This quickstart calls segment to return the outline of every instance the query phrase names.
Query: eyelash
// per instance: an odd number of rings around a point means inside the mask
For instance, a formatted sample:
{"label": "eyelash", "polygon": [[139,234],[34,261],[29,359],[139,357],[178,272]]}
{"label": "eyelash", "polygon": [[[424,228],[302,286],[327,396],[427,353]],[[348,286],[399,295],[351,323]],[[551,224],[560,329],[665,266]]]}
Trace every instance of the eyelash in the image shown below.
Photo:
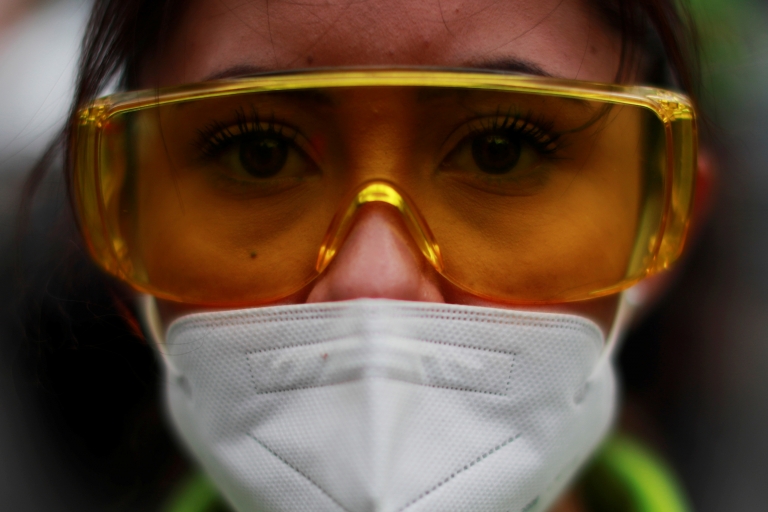
{"label": "eyelash", "polygon": [[[285,133],[286,126],[277,123],[273,115],[266,123],[254,107],[249,114],[244,107],[240,107],[234,113],[236,121],[235,125],[213,120],[198,131],[198,137],[194,144],[205,157],[212,158],[219,157],[234,141],[252,134],[279,136],[293,143],[297,136],[296,132]],[[484,117],[469,128],[469,136],[486,135],[490,133],[510,132],[524,139],[538,152],[545,155],[552,155],[558,153],[560,134],[553,131],[554,122],[539,116],[537,120],[532,113],[523,114],[509,110],[504,114],[499,113],[492,117]],[[232,131],[235,126],[238,133]]]}
{"label": "eyelash", "polygon": [[510,110],[503,114],[498,110],[496,116],[482,118],[474,125],[470,127],[470,136],[484,135],[501,132],[510,132],[524,139],[537,151],[545,155],[555,154],[560,148],[558,143],[561,135],[553,130],[554,122],[544,118],[540,115],[536,119],[532,113],[524,114]]}
{"label": "eyelash", "polygon": [[[254,134],[273,136],[278,136],[292,143],[296,140],[296,132],[286,133],[286,126],[277,123],[273,114],[266,122],[253,107],[249,114],[243,106],[235,111],[235,124],[229,124],[219,121],[213,121],[198,130],[198,137],[193,144],[205,157],[212,158],[218,157],[238,139]],[[232,131],[236,128],[236,133]]]}

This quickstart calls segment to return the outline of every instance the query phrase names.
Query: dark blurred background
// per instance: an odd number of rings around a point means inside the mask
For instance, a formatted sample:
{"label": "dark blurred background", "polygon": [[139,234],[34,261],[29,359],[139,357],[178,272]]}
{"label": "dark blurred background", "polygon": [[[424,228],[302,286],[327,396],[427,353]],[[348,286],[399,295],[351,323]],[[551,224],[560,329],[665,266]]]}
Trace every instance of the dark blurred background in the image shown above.
{"label": "dark blurred background", "polygon": [[[24,180],[66,116],[80,39],[91,0],[0,0],[0,509],[12,511],[150,511],[187,466],[164,428],[156,400],[158,372],[149,349],[123,321],[108,288],[84,261],[67,215],[63,184],[55,162],[29,209],[28,220],[18,218]],[[768,508],[768,336],[768,2],[753,0],[691,0],[701,32],[704,64],[703,102],[708,116],[701,135],[717,161],[716,195],[708,226],[702,231],[686,264],[675,276],[676,286],[629,336],[620,354],[626,401],[624,422],[662,452],[678,472],[697,512],[760,511]],[[20,220],[25,220],[20,238],[16,233]]]}
{"label": "dark blurred background", "polygon": [[707,117],[702,128],[702,142],[709,147],[717,159],[716,195],[709,222],[678,278],[678,284],[637,331],[629,337],[621,355],[628,397],[649,409],[661,430],[663,449],[681,476],[696,510],[704,512],[768,510],[768,327],[768,2],[752,0],[691,0],[700,28],[704,59],[702,99]]}
{"label": "dark blurred background", "polygon": [[60,161],[54,161],[24,215],[19,215],[22,198],[31,196],[23,189],[31,170],[61,127],[70,105],[81,36],[90,10],[90,0],[0,0],[0,510],[9,512],[68,511],[151,511],[185,467],[164,427],[156,399],[159,376],[151,351],[125,324],[109,290],[85,261],[68,213]]}

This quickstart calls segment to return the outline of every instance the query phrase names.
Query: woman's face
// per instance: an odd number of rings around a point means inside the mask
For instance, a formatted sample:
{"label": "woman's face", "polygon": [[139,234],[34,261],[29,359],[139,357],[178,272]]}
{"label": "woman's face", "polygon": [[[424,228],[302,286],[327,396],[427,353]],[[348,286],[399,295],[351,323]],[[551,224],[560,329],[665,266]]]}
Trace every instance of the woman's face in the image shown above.
{"label": "woman's face", "polygon": [[[391,66],[440,66],[490,69],[602,82],[613,82],[619,65],[620,35],[606,24],[595,9],[585,0],[306,0],[299,3],[262,0],[192,0],[170,38],[142,73],[143,87],[167,86],[267,71],[304,68],[372,65]],[[394,213],[384,206],[369,206],[361,213],[350,236],[326,272],[300,292],[279,302],[284,303],[319,302],[371,297],[505,307],[503,303],[491,303],[460,290],[445,281],[429,266]],[[607,332],[614,316],[617,300],[613,297],[545,308],[593,318]],[[188,308],[166,303],[160,306],[167,320],[187,312]]]}

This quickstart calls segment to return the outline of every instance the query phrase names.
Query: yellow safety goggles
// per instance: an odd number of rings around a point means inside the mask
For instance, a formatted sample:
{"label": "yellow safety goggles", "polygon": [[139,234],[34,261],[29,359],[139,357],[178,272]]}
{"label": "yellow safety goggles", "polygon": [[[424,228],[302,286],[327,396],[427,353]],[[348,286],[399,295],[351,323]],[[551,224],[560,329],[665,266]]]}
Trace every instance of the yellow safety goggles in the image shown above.
{"label": "yellow safety goggles", "polygon": [[98,100],[80,111],[74,135],[72,189],[82,231],[95,260],[107,271],[141,291],[171,300],[215,306],[253,305],[278,299],[300,290],[327,269],[366,204],[390,204],[431,266],[450,283],[478,296],[513,303],[550,303],[581,300],[615,293],[672,264],[681,253],[691,211],[697,150],[695,114],[687,97],[650,87],[590,83],[549,78],[466,71],[410,69],[314,71],[224,80],[180,87],[115,94]]}

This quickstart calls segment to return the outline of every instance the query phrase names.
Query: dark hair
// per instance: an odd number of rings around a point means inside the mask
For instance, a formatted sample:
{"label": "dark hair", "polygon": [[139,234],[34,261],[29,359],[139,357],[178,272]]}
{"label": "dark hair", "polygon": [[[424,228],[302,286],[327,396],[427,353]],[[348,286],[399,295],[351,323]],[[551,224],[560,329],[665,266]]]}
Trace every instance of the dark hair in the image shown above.
{"label": "dark hair", "polygon": [[[27,244],[25,255],[33,252],[48,255],[23,264],[25,274],[35,276],[24,284],[26,301],[23,305],[27,349],[20,361],[30,367],[35,385],[27,386],[50,413],[62,444],[71,444],[88,453],[83,464],[91,467],[108,466],[109,472],[88,470],[94,485],[112,487],[111,497],[138,504],[142,498],[164,492],[165,475],[176,473],[183,467],[160,423],[157,401],[157,371],[128,306],[128,295],[120,284],[95,269],[82,246],[71,212],[65,201],[57,208],[47,207],[41,214],[43,226],[51,226],[50,218],[56,218],[56,227],[29,231],[34,237],[54,231],[57,239],[45,246]],[[95,0],[83,43],[69,127],[78,108],[92,100],[112,82],[127,88],[135,88],[140,68],[170,33],[188,2],[184,0]],[[681,0],[592,0],[592,5],[622,36],[621,64],[616,80],[622,81],[641,65],[649,82],[680,88],[696,100],[699,79],[696,32],[688,10]],[[66,153],[72,135],[67,127],[32,172],[25,188],[21,219],[24,224],[30,214],[33,195],[63,148]],[[64,159],[64,178],[68,183],[69,157]]]}

